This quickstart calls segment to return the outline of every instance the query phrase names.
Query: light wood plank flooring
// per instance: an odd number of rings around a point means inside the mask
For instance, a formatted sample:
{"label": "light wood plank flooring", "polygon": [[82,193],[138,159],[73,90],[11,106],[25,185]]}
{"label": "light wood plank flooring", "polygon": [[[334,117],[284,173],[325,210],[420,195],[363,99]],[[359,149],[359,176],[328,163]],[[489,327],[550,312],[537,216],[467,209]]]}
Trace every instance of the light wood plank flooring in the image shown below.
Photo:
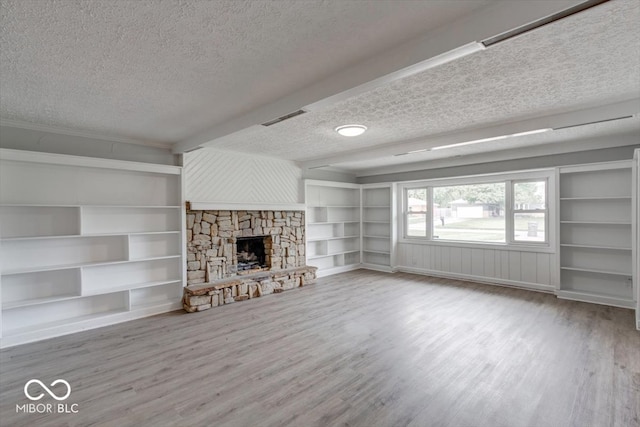
{"label": "light wood plank flooring", "polygon": [[[398,273],[392,275],[361,270],[321,279],[315,285],[194,314],[176,312],[3,350],[1,354],[0,426],[17,426],[445,426],[636,427],[640,425],[640,333],[634,329],[633,311],[556,299],[554,295]],[[28,403],[22,391],[27,380],[37,378],[48,384],[59,377],[71,383],[72,393],[65,403],[78,403],[78,414],[16,414],[16,404]],[[39,402],[55,402],[48,395]]]}

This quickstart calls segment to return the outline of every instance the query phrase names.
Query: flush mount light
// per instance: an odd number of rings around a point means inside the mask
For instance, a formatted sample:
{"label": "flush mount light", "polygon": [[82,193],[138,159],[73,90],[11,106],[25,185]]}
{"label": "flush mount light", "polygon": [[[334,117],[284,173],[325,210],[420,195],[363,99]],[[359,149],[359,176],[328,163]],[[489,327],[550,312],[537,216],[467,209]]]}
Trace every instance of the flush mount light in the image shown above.
{"label": "flush mount light", "polygon": [[340,135],[350,137],[359,136],[367,130],[366,126],[355,124],[351,124],[349,125],[343,125],[335,128],[335,131],[339,133]]}

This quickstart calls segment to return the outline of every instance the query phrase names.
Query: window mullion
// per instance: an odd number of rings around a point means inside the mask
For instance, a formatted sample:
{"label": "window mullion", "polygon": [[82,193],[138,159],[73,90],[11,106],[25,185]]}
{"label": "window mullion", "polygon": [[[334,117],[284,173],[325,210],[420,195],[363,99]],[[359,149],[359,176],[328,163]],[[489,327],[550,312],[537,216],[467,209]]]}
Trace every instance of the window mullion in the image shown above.
{"label": "window mullion", "polygon": [[433,218],[434,214],[433,199],[433,194],[432,187],[427,187],[427,210],[426,227],[427,225],[426,238],[428,240],[432,240],[433,230]]}
{"label": "window mullion", "polygon": [[505,182],[505,220],[506,236],[505,236],[507,244],[513,244],[515,240],[515,227],[514,196],[514,181],[510,180]]}

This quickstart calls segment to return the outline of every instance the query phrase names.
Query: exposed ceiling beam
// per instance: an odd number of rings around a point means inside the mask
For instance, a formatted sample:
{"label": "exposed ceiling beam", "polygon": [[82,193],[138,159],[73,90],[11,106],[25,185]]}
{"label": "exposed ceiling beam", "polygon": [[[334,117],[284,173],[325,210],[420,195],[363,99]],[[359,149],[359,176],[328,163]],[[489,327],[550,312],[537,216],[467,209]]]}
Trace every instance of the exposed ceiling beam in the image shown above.
{"label": "exposed ceiling beam", "polygon": [[[459,157],[454,157],[416,162],[361,170],[353,173],[357,178],[376,176],[376,182],[380,180],[379,176],[435,169],[450,168],[460,166],[499,162],[534,157],[547,156],[627,146],[640,146],[637,134],[622,134],[607,138],[595,137],[558,143],[553,143],[473,154]],[[336,167],[335,171],[346,172]],[[392,180],[399,180],[395,176]]]}
{"label": "exposed ceiling beam", "polygon": [[[193,136],[175,144],[173,148],[173,153],[182,153],[203,145],[215,147],[215,140],[222,137],[274,119],[305,107],[321,109],[331,104],[323,101],[359,87],[367,90],[371,89],[371,82],[388,83],[395,78],[407,77],[405,72],[425,61],[467,45],[480,41],[555,13],[582,2],[574,0],[557,0],[553,2],[539,1],[520,2],[506,1],[499,1],[453,23],[429,32],[417,38],[332,75],[301,90],[295,92],[241,115],[213,126]],[[346,94],[352,96],[352,92]]]}
{"label": "exposed ceiling beam", "polygon": [[429,149],[433,147],[487,138],[524,132],[536,129],[550,128],[554,129],[590,123],[638,114],[640,110],[640,97],[629,100],[603,106],[529,119],[483,128],[412,139],[389,145],[382,145],[364,150],[358,150],[301,162],[301,166],[306,169],[310,169],[323,165],[337,166],[341,163],[379,158],[414,151]]}

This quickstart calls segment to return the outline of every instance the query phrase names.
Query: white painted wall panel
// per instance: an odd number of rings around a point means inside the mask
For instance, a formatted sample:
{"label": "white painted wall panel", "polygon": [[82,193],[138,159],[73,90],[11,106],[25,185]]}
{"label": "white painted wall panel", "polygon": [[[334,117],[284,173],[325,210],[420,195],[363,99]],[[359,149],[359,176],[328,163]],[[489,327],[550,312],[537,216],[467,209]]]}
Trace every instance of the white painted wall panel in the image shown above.
{"label": "white painted wall panel", "polygon": [[552,283],[550,279],[551,277],[551,258],[553,258],[550,254],[542,253],[537,253],[536,256],[536,271],[537,275],[536,280],[537,283],[551,285]]}
{"label": "white painted wall panel", "polygon": [[500,254],[501,272],[500,277],[503,279],[508,280],[509,278],[509,252],[503,251],[501,251]]}
{"label": "white painted wall panel", "polygon": [[409,243],[398,243],[397,260],[397,269],[406,271],[475,280],[492,283],[511,285],[549,291],[554,290],[553,274],[555,254],[532,252],[524,250],[507,250],[497,249],[460,247],[452,245],[429,245]]}
{"label": "white painted wall panel", "polygon": [[184,157],[184,169],[186,184],[186,200],[202,202],[238,203],[304,203],[302,176],[302,170],[293,162],[283,160],[222,151],[209,148],[205,148],[190,153],[186,153]]}
{"label": "white painted wall panel", "polygon": [[529,252],[520,252],[521,276],[521,280],[524,282],[533,283],[537,283],[537,254]]}
{"label": "white painted wall panel", "polygon": [[471,249],[471,274],[477,276],[485,276],[484,267],[484,249]]}
{"label": "white painted wall panel", "polygon": [[514,281],[521,281],[521,260],[520,253],[513,251],[509,251],[509,274],[508,279]]}
{"label": "white painted wall panel", "polygon": [[495,250],[483,250],[484,264],[484,275],[490,277],[495,277]]}

